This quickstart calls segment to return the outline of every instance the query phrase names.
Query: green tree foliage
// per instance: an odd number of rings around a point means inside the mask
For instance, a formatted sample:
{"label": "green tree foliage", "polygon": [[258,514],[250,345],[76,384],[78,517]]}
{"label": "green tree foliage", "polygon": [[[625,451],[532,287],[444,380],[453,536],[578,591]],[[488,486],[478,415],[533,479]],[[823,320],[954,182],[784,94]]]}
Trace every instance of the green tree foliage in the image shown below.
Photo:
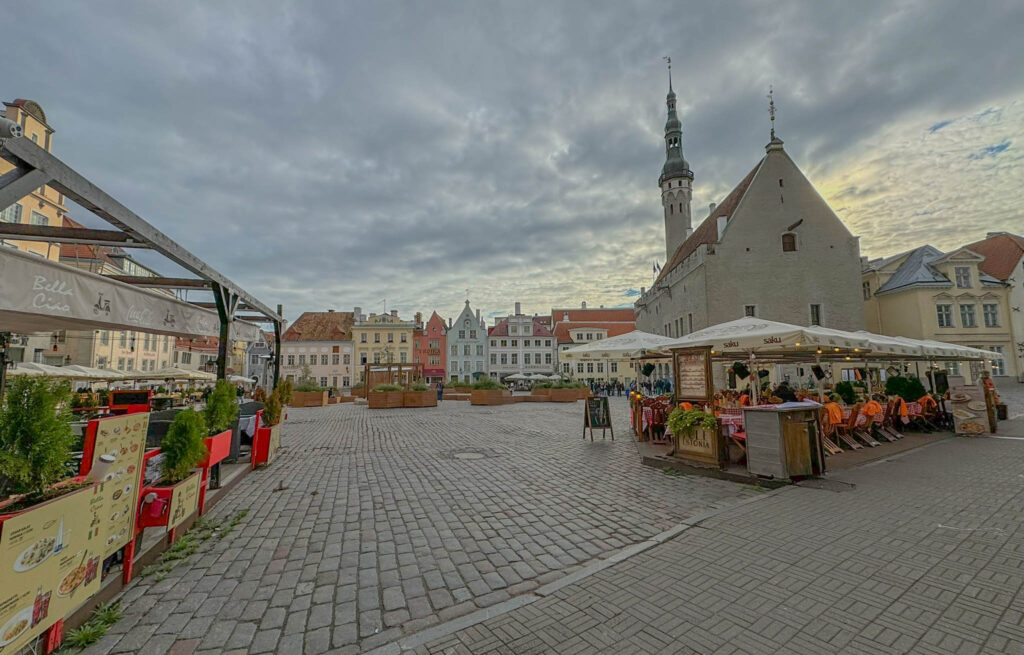
{"label": "green tree foliage", "polygon": [[204,417],[211,436],[229,429],[238,418],[239,408],[236,400],[237,394],[234,386],[225,380],[218,380],[213,391],[209,395],[204,413]]}
{"label": "green tree foliage", "polygon": [[0,491],[39,493],[65,476],[64,466],[70,455],[70,450],[75,439],[70,426],[71,416],[71,391],[67,384],[50,379],[18,376],[9,381],[0,411],[0,477],[7,480],[8,489]]}
{"label": "green tree foliage", "polygon": [[497,381],[489,377],[485,377],[473,384],[471,389],[480,390],[495,390],[504,389],[504,387]]}
{"label": "green tree foliage", "polygon": [[841,381],[835,385],[835,391],[842,399],[845,404],[850,405],[854,404],[857,398],[857,394],[851,382],[847,381]]}
{"label": "green tree foliage", "polygon": [[172,483],[185,479],[191,471],[208,453],[204,440],[208,433],[208,427],[201,413],[188,409],[176,414],[160,446],[163,454],[162,473],[164,481]]}
{"label": "green tree foliage", "polygon": [[282,405],[277,391],[273,391],[264,403],[262,421],[268,426],[275,425],[280,422],[282,410]]}
{"label": "green tree foliage", "polygon": [[291,381],[286,378],[279,379],[279,381],[275,389],[277,392],[282,405],[287,405],[291,403],[293,392],[293,386]]}
{"label": "green tree foliage", "polygon": [[885,395],[892,396],[899,396],[908,402],[912,402],[916,401],[925,395],[926,391],[920,379],[915,376],[893,376],[886,379]]}

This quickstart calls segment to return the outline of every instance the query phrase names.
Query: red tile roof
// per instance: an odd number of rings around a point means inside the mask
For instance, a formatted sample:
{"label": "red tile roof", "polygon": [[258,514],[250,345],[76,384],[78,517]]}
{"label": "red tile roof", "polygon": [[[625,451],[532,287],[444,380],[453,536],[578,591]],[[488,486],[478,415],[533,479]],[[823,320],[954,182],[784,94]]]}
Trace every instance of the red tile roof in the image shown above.
{"label": "red tile roof", "polygon": [[[119,268],[118,264],[111,260],[109,256],[123,254],[123,250],[119,248],[86,244],[60,244],[60,258],[72,260],[95,260],[104,262]],[[76,228],[86,227],[65,215],[62,220],[63,227]]]}
{"label": "red tile roof", "polygon": [[290,326],[282,336],[282,341],[310,341],[323,342],[352,340],[352,328],[354,317],[352,312],[305,312]]}
{"label": "red tile roof", "polygon": [[564,320],[564,315],[568,314],[568,321],[608,322],[635,321],[635,311],[633,307],[625,308],[595,308],[551,309],[551,319],[556,324]]}
{"label": "red tile roof", "polygon": [[[553,334],[543,320],[538,317],[533,319],[533,335],[523,335],[528,336],[551,337]],[[501,320],[498,324],[488,329],[488,336],[506,337],[510,336],[508,332],[508,318]]]}
{"label": "red tile roof", "polygon": [[708,216],[696,229],[679,247],[668,262],[663,267],[655,283],[656,284],[672,270],[682,263],[684,259],[697,250],[701,245],[714,243],[718,242],[717,225],[717,217],[726,216],[730,219],[764,160],[763,158]]}
{"label": "red tile roof", "polygon": [[574,331],[582,328],[602,329],[607,331],[606,337],[611,337],[629,333],[635,330],[635,322],[631,321],[625,322],[604,322],[582,321],[575,321],[563,322],[565,321],[556,323],[554,333],[557,338],[557,343],[561,344],[566,343],[575,343],[574,339],[570,336],[570,331]]}
{"label": "red tile roof", "polygon": [[187,338],[177,337],[175,344],[175,349],[196,352],[217,352],[219,349],[219,339],[216,337],[201,337]]}
{"label": "red tile roof", "polygon": [[979,268],[986,273],[1004,282],[1012,276],[1021,259],[1024,255],[1024,237],[1008,233],[1000,233],[991,236],[981,241],[965,246],[970,250],[985,257],[985,261],[980,264]]}

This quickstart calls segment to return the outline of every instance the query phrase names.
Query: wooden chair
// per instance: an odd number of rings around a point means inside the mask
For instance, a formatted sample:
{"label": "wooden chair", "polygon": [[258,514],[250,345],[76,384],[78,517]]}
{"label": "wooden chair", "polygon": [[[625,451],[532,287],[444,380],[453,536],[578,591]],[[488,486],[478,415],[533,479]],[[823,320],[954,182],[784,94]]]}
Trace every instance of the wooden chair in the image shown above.
{"label": "wooden chair", "polygon": [[861,415],[863,409],[864,403],[857,403],[851,412],[851,417],[853,420],[850,433],[853,438],[870,447],[876,447],[882,445],[870,435],[870,425],[860,426],[856,424]]}
{"label": "wooden chair", "polygon": [[890,440],[894,442],[904,437],[896,428],[896,411],[897,403],[890,398],[885,407],[884,417],[877,429]]}
{"label": "wooden chair", "polygon": [[834,455],[844,452],[832,439],[836,431],[836,425],[830,422],[826,411],[822,408],[818,412],[819,423],[821,427],[822,443],[827,455]]}
{"label": "wooden chair", "polygon": [[853,450],[858,450],[864,448],[853,436],[853,432],[858,415],[859,415],[860,405],[858,404],[852,408],[849,418],[843,423],[835,425],[835,435],[837,440]]}

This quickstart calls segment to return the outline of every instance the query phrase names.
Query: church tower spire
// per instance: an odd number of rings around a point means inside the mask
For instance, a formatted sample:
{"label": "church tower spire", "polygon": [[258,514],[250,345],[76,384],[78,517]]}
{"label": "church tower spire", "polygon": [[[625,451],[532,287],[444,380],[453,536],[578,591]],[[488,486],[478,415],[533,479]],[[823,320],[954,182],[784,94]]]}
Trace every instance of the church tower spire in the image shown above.
{"label": "church tower spire", "polygon": [[669,90],[666,101],[668,118],[665,127],[665,137],[666,159],[659,180],[661,190],[666,234],[666,262],[671,259],[673,254],[692,232],[690,204],[692,195],[693,174],[682,153],[682,127],[676,111],[676,95],[672,87],[671,70],[671,59],[666,56],[669,72]]}

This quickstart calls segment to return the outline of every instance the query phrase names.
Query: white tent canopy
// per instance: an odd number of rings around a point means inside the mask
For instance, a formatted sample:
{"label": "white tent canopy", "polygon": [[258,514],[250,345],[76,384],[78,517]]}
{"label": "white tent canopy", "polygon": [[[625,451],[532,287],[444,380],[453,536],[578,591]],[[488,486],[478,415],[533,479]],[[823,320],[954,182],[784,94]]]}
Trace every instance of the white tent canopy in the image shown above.
{"label": "white tent canopy", "polygon": [[106,380],[108,381],[125,379],[124,375],[116,371],[83,366],[81,365],[69,365],[62,368],[66,371],[70,371],[77,374],[76,378],[84,380]]}
{"label": "white tent canopy", "polygon": [[212,381],[216,379],[215,374],[194,370],[184,369],[176,367],[167,367],[156,371],[145,374],[139,374],[135,376],[139,379],[162,380],[164,379],[185,380],[199,380]]}
{"label": "white tent canopy", "polygon": [[76,378],[75,374],[64,367],[53,366],[45,364],[33,362],[20,362],[6,373],[11,376],[41,376],[65,378]]}
{"label": "white tent canopy", "polygon": [[996,359],[1003,357],[999,353],[941,342],[880,335],[864,331],[850,332],[817,326],[804,327],[751,317],[746,317],[700,330],[672,341],[660,350],[690,347],[710,347],[714,354],[722,356],[767,355],[812,355],[821,354],[870,359],[874,356],[884,356],[891,359],[925,359],[934,358],[972,360]]}
{"label": "white tent canopy", "polygon": [[250,378],[242,376],[236,375],[227,375],[226,377],[227,381],[234,383],[250,385],[254,384],[254,380]]}
{"label": "white tent canopy", "polygon": [[516,380],[525,380],[530,379],[525,375],[520,373],[516,373],[506,377],[505,379]]}
{"label": "white tent canopy", "polygon": [[635,358],[641,356],[646,350],[659,349],[672,345],[677,339],[635,330],[629,333],[590,342],[573,347],[559,353],[559,358],[567,360],[576,359],[594,359],[615,357],[622,358]]}

